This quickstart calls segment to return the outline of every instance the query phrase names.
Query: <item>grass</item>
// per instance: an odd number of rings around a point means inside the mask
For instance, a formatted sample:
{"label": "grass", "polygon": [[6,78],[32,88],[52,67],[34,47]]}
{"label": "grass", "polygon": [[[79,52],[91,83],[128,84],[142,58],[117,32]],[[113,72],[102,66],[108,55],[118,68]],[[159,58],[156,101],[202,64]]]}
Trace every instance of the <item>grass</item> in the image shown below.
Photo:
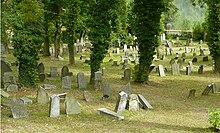
{"label": "grass", "polygon": [[[198,63],[194,63],[195,66],[198,66],[205,63],[204,74],[198,74],[198,67],[193,67],[193,73],[189,76],[185,75],[185,70],[181,70],[181,75],[173,76],[172,77],[171,72],[166,73],[166,77],[159,77],[155,70],[152,71],[149,84],[139,84],[131,81],[132,93],[137,94],[142,94],[154,108],[153,110],[127,111],[127,110],[121,113],[125,116],[125,121],[119,121],[110,117],[98,114],[97,109],[104,107],[114,111],[119,90],[130,81],[121,80],[122,74],[123,74],[122,65],[114,67],[110,65],[114,64],[108,61],[110,57],[107,56],[101,66],[106,68],[106,74],[103,78],[103,83],[108,82],[110,83],[111,93],[111,99],[107,101],[102,101],[101,99],[103,91],[88,86],[87,90],[92,93],[93,102],[86,102],[83,98],[83,91],[77,88],[76,81],[76,74],[81,71],[85,73],[87,82],[89,82],[90,70],[90,66],[79,59],[79,57],[83,54],[89,57],[88,53],[80,53],[76,55],[76,66],[70,66],[68,64],[68,58],[66,55],[64,61],[50,61],[50,58],[41,56],[39,62],[43,62],[45,66],[45,72],[49,72],[49,66],[57,66],[59,71],[61,71],[62,66],[68,65],[70,70],[73,74],[72,90],[65,90],[61,89],[61,80],[59,76],[53,81],[46,80],[45,83],[57,85],[57,89],[47,91],[50,97],[53,94],[66,92],[77,100],[81,105],[82,112],[77,115],[65,115],[64,104],[62,101],[61,106],[61,115],[56,118],[49,118],[49,104],[46,105],[36,104],[36,93],[38,88],[28,89],[30,88],[22,88],[17,92],[10,92],[11,97],[27,97],[33,100],[33,104],[27,106],[29,114],[29,118],[12,119],[9,107],[1,107],[1,132],[49,132],[57,133],[64,132],[94,132],[98,133],[107,132],[111,133],[118,132],[170,132],[174,133],[187,132],[211,132],[208,120],[208,109],[220,108],[220,94],[210,94],[207,96],[202,96],[201,94],[208,84],[214,82],[220,84],[220,75],[217,75],[212,72],[211,59],[207,62],[203,62],[201,57],[198,56]],[[156,62],[152,62],[156,65],[162,64],[162,65],[170,67],[169,62],[175,55],[171,56],[167,56],[167,60]],[[188,99],[189,89],[196,89],[196,97]],[[188,53],[184,65],[185,67],[189,61],[192,60],[192,53]],[[16,61],[12,54],[7,54],[8,60],[9,62]],[[112,57],[120,62],[120,58],[115,54],[112,54]],[[16,77],[17,75],[16,66],[11,67]],[[174,48],[174,53],[179,52],[179,48]],[[130,63],[128,67],[133,68],[135,65]],[[209,55],[209,52],[205,50],[205,55]],[[1,98],[3,102],[7,99]],[[39,82],[39,86],[43,84]],[[199,55],[199,50],[196,54]],[[204,47],[208,47],[205,44]]]}

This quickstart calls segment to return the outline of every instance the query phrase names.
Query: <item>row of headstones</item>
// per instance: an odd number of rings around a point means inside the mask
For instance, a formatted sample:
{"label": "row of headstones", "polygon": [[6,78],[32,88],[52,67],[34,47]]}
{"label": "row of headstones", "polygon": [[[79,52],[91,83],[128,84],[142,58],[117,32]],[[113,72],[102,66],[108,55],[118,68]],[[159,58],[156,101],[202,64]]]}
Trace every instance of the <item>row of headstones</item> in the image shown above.
{"label": "row of headstones", "polygon": [[[216,83],[212,83],[208,85],[207,86],[204,90],[203,89],[202,95],[208,95],[210,92],[214,94],[218,92],[219,91],[219,87],[217,87]],[[195,97],[196,90],[195,89],[191,89],[193,90],[190,90],[188,98],[190,98]]]}
{"label": "row of headstones", "polygon": [[98,109],[101,115],[102,114],[117,118],[120,120],[123,120],[124,118],[125,117],[120,114],[126,109],[133,111],[137,111],[141,109],[141,108],[146,109],[153,109],[153,108],[145,98],[140,94],[130,94],[131,90],[131,87],[129,82],[122,90],[119,94],[118,99],[116,104],[115,109],[114,111],[108,110],[110,109],[102,108]]}

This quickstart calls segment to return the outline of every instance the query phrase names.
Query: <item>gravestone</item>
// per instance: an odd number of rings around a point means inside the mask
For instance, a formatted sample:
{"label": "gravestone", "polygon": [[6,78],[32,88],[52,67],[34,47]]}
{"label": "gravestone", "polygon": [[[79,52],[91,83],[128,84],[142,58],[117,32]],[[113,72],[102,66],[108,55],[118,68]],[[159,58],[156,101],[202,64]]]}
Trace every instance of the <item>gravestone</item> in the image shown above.
{"label": "gravestone", "polygon": [[95,86],[97,86],[100,90],[102,87],[102,72],[101,71],[97,71],[96,73],[95,71]]}
{"label": "gravestone", "polygon": [[200,65],[198,70],[198,74],[203,74],[204,72],[203,71],[203,67],[204,69],[203,65]]}
{"label": "gravestone", "polygon": [[171,48],[169,49],[170,55],[173,55],[174,53],[173,49]]}
{"label": "gravestone", "polygon": [[1,46],[1,52],[0,50],[1,53],[5,53],[6,51],[6,45],[5,44],[1,44],[0,48]]}
{"label": "gravestone", "polygon": [[190,60],[188,63],[188,65],[192,68],[193,68],[193,64]]}
{"label": "gravestone", "polygon": [[120,115],[119,114],[105,108],[101,108],[97,110],[99,111],[98,112],[101,114],[102,114],[112,117],[117,118],[119,120],[124,120],[124,116]]}
{"label": "gravestone", "polygon": [[41,87],[40,87],[37,92],[37,103],[42,104],[47,104],[49,101],[49,97],[45,90]]}
{"label": "gravestone", "polygon": [[130,50],[133,51],[133,47],[131,46],[130,45]]}
{"label": "gravestone", "polygon": [[200,40],[199,44],[203,44],[203,40]]}
{"label": "gravestone", "polygon": [[115,60],[114,59],[112,67],[113,66],[119,66],[118,63],[118,62],[119,61]]}
{"label": "gravestone", "polygon": [[69,68],[67,66],[63,66],[61,70],[61,79],[66,76],[72,76],[72,72],[69,72]]}
{"label": "gravestone", "polygon": [[179,58],[181,59],[178,59],[177,63],[179,64],[179,69],[183,69],[183,59]]}
{"label": "gravestone", "polygon": [[129,95],[129,110],[134,111],[136,111],[140,109],[139,107],[139,103],[138,96],[136,94],[133,94]]}
{"label": "gravestone", "polygon": [[203,49],[200,49],[200,56],[205,56],[204,51]]}
{"label": "gravestone", "polygon": [[6,98],[8,98],[10,95],[6,92],[4,90],[0,89],[0,95]]}
{"label": "gravestone", "polygon": [[44,81],[46,77],[47,76],[43,73],[39,74],[38,74],[40,82],[44,82]]}
{"label": "gravestone", "polygon": [[64,76],[66,77],[62,77],[62,88],[65,89],[71,89],[72,81],[70,76]]}
{"label": "gravestone", "polygon": [[91,93],[87,91],[84,90],[83,93],[83,97],[86,102],[92,102],[93,100],[91,96]]}
{"label": "gravestone", "polygon": [[155,65],[153,64],[150,65],[149,74],[150,74],[155,67]]}
{"label": "gravestone", "polygon": [[182,53],[182,58],[186,57],[186,53]]}
{"label": "gravestone", "polygon": [[212,86],[214,85],[210,84],[204,89],[204,92],[203,90],[202,95],[208,95],[212,90]]}
{"label": "gravestone", "polygon": [[118,48],[116,48],[116,54],[120,54],[120,49]]}
{"label": "gravestone", "polygon": [[187,66],[186,69],[186,75],[191,75],[191,66]]}
{"label": "gravestone", "polygon": [[57,95],[55,94],[51,96],[50,99],[50,115],[48,116],[53,117],[58,117],[60,114],[60,97]]}
{"label": "gravestone", "polygon": [[126,80],[130,80],[131,78],[131,69],[128,68],[124,70],[124,75],[122,79]]}
{"label": "gravestone", "polygon": [[78,53],[81,53],[83,48],[83,46],[82,45],[78,45]]}
{"label": "gravestone", "polygon": [[22,105],[18,100],[14,98],[11,103],[10,109],[11,109],[12,114],[13,118],[24,118],[28,117],[28,113],[23,103]]}
{"label": "gravestone", "polygon": [[13,72],[5,72],[3,78],[4,88],[8,91],[18,91],[18,88],[15,77],[14,76],[12,73]]}
{"label": "gravestone", "polygon": [[106,72],[106,68],[104,66],[102,69],[102,76],[105,76]]}
{"label": "gravestone", "polygon": [[189,48],[187,47],[185,47],[185,53],[189,53]]}
{"label": "gravestone", "polygon": [[162,57],[163,56],[163,52],[162,49],[158,48],[157,51],[157,55],[158,57]]}
{"label": "gravestone", "polygon": [[128,51],[127,50],[127,46],[128,45],[124,44],[124,52]]}
{"label": "gravestone", "polygon": [[165,75],[164,70],[162,65],[159,65],[158,68],[159,75],[160,77],[164,77]]}
{"label": "gravestone", "polygon": [[198,60],[195,56],[192,61],[194,63],[196,63]]}
{"label": "gravestone", "polygon": [[153,109],[153,108],[146,99],[145,99],[143,95],[139,94],[138,93],[138,97],[140,102],[143,106],[144,109]]}
{"label": "gravestone", "polygon": [[188,98],[190,98],[195,97],[195,93],[196,91],[197,90],[194,89],[190,90]]}
{"label": "gravestone", "polygon": [[13,92],[18,91],[18,86],[15,84],[11,84],[7,86],[7,90],[8,92],[12,92],[13,90]]}
{"label": "gravestone", "polygon": [[50,75],[51,77],[55,77],[59,75],[57,69],[57,67],[51,66],[50,69]]}
{"label": "gravestone", "polygon": [[204,56],[206,57],[203,57],[203,62],[208,61],[208,56]]}
{"label": "gravestone", "polygon": [[175,61],[175,63],[171,64],[172,71],[172,75],[179,75],[180,74],[179,69],[179,63],[178,65]]}
{"label": "gravestone", "polygon": [[103,96],[102,99],[104,100],[109,99],[110,95],[110,84],[109,83],[105,83],[104,86]]}
{"label": "gravestone", "polygon": [[21,104],[32,104],[32,100],[28,98],[24,97],[23,97],[18,100]]}
{"label": "gravestone", "polygon": [[77,75],[77,80],[78,88],[80,89],[84,89],[85,91],[86,87],[86,79],[83,72],[79,72]]}
{"label": "gravestone", "polygon": [[62,50],[62,56],[68,55],[68,48],[67,47],[63,47]]}
{"label": "gravestone", "polygon": [[173,60],[172,58],[170,61],[170,64],[174,64],[175,62],[174,58]]}
{"label": "gravestone", "polygon": [[1,60],[1,66],[0,64],[1,68],[1,83],[2,87],[1,85],[2,88],[4,84],[3,83],[3,77],[5,72],[12,72],[11,67],[10,69],[9,63],[8,65],[5,61]]}
{"label": "gravestone", "polygon": [[67,115],[76,114],[82,113],[81,112],[80,105],[77,100],[72,97],[68,96],[66,96],[65,101],[65,110]]}
{"label": "gravestone", "polygon": [[127,95],[131,95],[130,94],[132,90],[130,82],[126,84],[122,89],[122,91],[126,93]]}
{"label": "gravestone", "polygon": [[116,113],[120,113],[125,110],[127,102],[127,99],[128,95],[123,91],[122,90],[119,94],[117,103],[116,104],[115,111]]}
{"label": "gravestone", "polygon": [[43,84],[43,88],[46,90],[55,89],[57,87],[55,85],[45,84]]}
{"label": "gravestone", "polygon": [[38,74],[44,74],[44,72],[45,68],[43,63],[41,62],[38,66]]}
{"label": "gravestone", "polygon": [[165,66],[164,70],[165,68],[165,72],[170,72],[170,68],[166,66]]}
{"label": "gravestone", "polygon": [[168,48],[165,49],[166,56],[168,56],[168,55],[170,51],[170,49]]}

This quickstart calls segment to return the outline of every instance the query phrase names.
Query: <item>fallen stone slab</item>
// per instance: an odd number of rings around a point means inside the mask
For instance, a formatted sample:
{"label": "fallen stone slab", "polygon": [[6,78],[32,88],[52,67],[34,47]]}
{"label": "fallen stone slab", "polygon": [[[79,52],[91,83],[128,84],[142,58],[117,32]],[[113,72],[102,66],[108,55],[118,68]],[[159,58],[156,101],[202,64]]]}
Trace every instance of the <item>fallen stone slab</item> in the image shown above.
{"label": "fallen stone slab", "polygon": [[19,102],[22,104],[32,104],[32,100],[28,98],[24,97],[23,97],[19,99]]}
{"label": "fallen stone slab", "polygon": [[143,95],[139,94],[138,93],[138,97],[141,104],[143,105],[144,109],[148,109],[146,108],[150,109],[154,109],[153,108],[149,103],[144,97]]}
{"label": "fallen stone slab", "polygon": [[0,90],[0,95],[7,98],[10,96],[9,94],[1,89]]}
{"label": "fallen stone slab", "polygon": [[45,84],[44,83],[43,87],[45,90],[54,89],[57,87],[55,85]]}
{"label": "fallen stone slab", "polygon": [[108,109],[104,108],[100,108],[99,110],[98,108],[98,112],[101,114],[103,114],[111,117],[116,118],[119,120],[124,120],[124,116],[118,114]]}

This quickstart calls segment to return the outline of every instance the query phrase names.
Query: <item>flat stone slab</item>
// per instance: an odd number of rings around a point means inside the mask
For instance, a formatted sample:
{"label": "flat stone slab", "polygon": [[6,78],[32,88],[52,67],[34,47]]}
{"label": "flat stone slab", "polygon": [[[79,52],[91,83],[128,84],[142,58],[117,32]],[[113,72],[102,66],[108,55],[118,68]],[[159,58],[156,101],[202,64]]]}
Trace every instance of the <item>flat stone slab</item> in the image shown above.
{"label": "flat stone slab", "polygon": [[18,101],[15,99],[13,99],[10,107],[12,114],[13,118],[23,118],[28,117],[28,113],[24,105],[25,104],[20,104],[19,101]]}
{"label": "flat stone slab", "polygon": [[140,94],[138,94],[138,96],[139,100],[144,107],[144,109],[148,109],[146,108],[150,109],[154,109],[153,108],[149,103],[145,98],[143,98],[145,97]]}
{"label": "flat stone slab", "polygon": [[7,98],[10,96],[9,94],[1,89],[0,90],[0,95]]}
{"label": "flat stone slab", "polygon": [[32,104],[32,100],[28,98],[24,97],[23,97],[19,99],[19,102],[22,104]]}
{"label": "flat stone slab", "polygon": [[100,108],[99,110],[98,108],[98,112],[101,114],[103,114],[111,117],[116,118],[119,120],[124,120],[124,116],[118,114],[108,109],[104,108]]}
{"label": "flat stone slab", "polygon": [[55,85],[45,84],[44,83],[43,88],[46,90],[55,89],[57,87]]}

